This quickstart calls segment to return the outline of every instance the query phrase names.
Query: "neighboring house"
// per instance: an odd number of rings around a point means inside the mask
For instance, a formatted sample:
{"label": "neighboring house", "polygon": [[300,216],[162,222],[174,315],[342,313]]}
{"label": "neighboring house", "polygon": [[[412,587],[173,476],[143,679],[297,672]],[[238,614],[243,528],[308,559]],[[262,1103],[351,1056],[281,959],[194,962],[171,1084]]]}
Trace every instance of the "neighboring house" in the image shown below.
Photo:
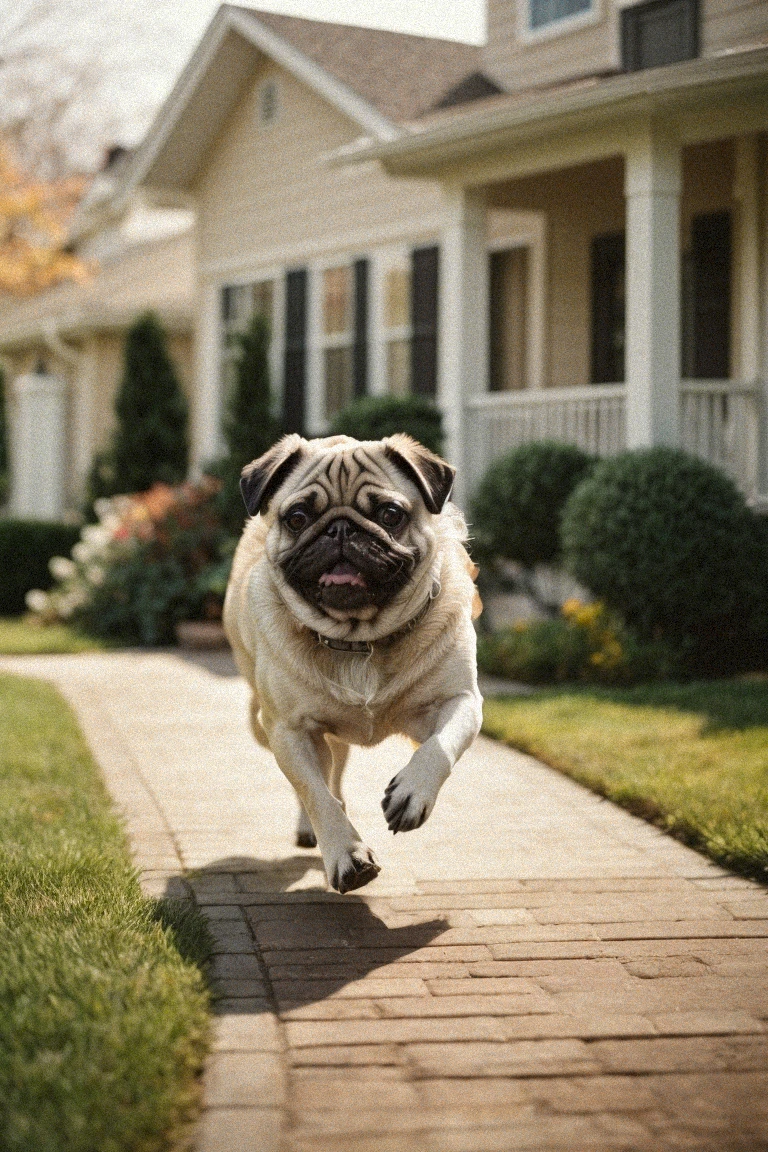
{"label": "neighboring house", "polygon": [[13,515],[55,519],[77,510],[83,498],[84,484],[95,453],[107,445],[114,421],[113,403],[121,375],[126,328],[143,312],[152,308],[161,318],[169,334],[169,347],[184,385],[192,398],[192,339],[195,293],[192,216],[188,210],[153,208],[141,192],[133,192],[116,211],[113,196],[118,171],[111,168],[96,177],[72,224],[71,245],[91,271],[84,284],[66,283],[31,298],[0,297],[0,359],[5,370],[11,452],[11,491],[8,511]]}

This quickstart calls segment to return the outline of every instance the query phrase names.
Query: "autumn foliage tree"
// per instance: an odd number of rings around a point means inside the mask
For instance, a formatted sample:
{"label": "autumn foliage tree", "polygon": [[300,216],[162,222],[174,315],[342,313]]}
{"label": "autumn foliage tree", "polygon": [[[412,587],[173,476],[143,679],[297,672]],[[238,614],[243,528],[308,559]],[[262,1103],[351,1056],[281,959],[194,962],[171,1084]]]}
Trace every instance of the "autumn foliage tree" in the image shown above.
{"label": "autumn foliage tree", "polygon": [[27,177],[14,162],[7,146],[0,142],[0,293],[28,296],[44,290],[64,280],[84,280],[88,273],[86,266],[77,256],[66,250],[66,230],[68,221],[83,192],[83,181],[78,178],[67,178],[47,183]]}

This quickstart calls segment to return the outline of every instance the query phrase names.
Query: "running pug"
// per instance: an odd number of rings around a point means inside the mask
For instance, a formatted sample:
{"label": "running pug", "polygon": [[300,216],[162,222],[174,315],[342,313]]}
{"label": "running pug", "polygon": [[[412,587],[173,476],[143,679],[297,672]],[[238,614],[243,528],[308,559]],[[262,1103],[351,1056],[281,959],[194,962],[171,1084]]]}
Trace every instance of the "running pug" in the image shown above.
{"label": "running pug", "polygon": [[472,620],[481,607],[473,583],[475,571],[464,547],[466,527],[460,511],[448,501],[455,470],[410,437],[399,433],[380,441],[362,442],[343,436],[308,441],[297,435],[288,436],[243,470],[241,487],[250,518],[236,552],[224,608],[224,623],[239,669],[252,687],[251,722],[256,740],[271,749],[302,803],[297,842],[302,846],[319,845],[330,884],[342,894],[372,881],[381,868],[345,813],[340,781],[351,744],[373,746],[395,732],[407,735],[417,745],[410,761],[389,783],[381,806],[392,833],[418,828],[430,815],[442,784],[480,729],[482,700],[477,687],[475,635]]}

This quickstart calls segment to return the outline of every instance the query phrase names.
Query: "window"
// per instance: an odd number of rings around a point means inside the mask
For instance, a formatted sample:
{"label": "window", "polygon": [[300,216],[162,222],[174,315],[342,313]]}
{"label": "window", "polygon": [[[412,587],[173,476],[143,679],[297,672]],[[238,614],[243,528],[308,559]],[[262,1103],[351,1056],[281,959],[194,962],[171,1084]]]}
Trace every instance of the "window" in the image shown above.
{"label": "window", "polygon": [[271,279],[247,284],[226,286],[221,289],[221,365],[223,393],[227,397],[234,384],[237,362],[239,355],[239,336],[245,333],[253,316],[257,314],[264,315],[272,325],[274,318],[274,285]]}
{"label": "window", "polygon": [[411,284],[410,269],[406,266],[387,268],[384,273],[383,337],[385,352],[385,370],[387,391],[396,395],[406,395],[411,389]]}
{"label": "window", "polygon": [[622,50],[622,62],[625,71],[636,71],[667,65],[696,57],[698,53],[698,17],[697,0],[654,0],[650,2],[624,9],[621,14]]}
{"label": "window", "polygon": [[354,393],[353,364],[353,268],[346,265],[325,269],[322,274],[322,328],[323,372],[325,388],[325,416],[330,418],[343,408],[352,400]]}
{"label": "window", "polygon": [[683,258],[682,326],[683,376],[696,379],[727,379],[730,373],[731,310],[732,223],[730,211],[694,215],[691,226],[690,251]]}
{"label": "window", "polygon": [[625,378],[625,239],[624,232],[593,237],[592,243],[591,266],[592,292],[592,383],[622,383]]}
{"label": "window", "polygon": [[490,321],[490,391],[516,390],[526,387],[526,320],[528,285],[528,251],[525,247],[490,252],[489,285]]}
{"label": "window", "polygon": [[533,31],[549,26],[592,11],[592,0],[528,0],[528,28]]}
{"label": "window", "polygon": [[277,81],[270,79],[263,82],[258,92],[258,114],[259,122],[263,127],[268,127],[275,123],[278,117],[279,107]]}

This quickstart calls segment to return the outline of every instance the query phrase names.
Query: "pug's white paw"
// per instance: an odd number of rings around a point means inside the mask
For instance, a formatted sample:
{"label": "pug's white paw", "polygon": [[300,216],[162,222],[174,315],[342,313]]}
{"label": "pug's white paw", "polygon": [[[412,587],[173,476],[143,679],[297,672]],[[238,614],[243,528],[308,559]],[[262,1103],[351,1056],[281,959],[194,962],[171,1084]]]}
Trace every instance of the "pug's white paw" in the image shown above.
{"label": "pug's white paw", "polygon": [[390,831],[394,833],[416,829],[424,823],[432,811],[440,789],[450,773],[451,764],[448,757],[433,736],[416,750],[408,764],[390,782],[385,791],[382,807]]}
{"label": "pug's white paw", "polygon": [[335,863],[333,867],[328,869],[328,875],[332,887],[342,894],[364,886],[376,878],[381,869],[372,851],[364,845],[358,845],[343,853]]}

